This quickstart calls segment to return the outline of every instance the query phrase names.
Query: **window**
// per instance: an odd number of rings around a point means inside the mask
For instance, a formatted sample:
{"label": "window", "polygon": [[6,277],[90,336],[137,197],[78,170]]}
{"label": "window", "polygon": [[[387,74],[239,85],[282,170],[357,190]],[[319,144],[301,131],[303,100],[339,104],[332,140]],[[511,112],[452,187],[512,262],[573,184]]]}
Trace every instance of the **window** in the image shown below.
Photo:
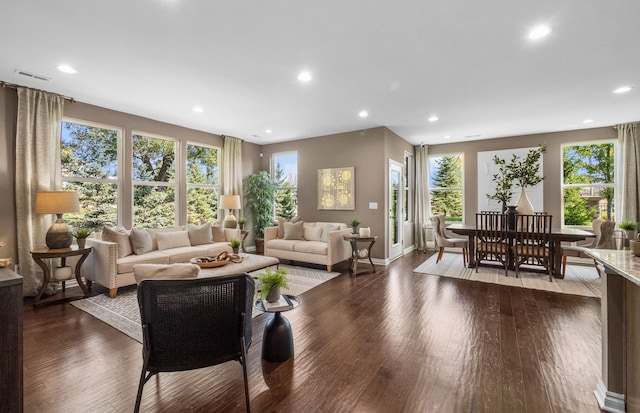
{"label": "window", "polygon": [[220,188],[219,156],[220,152],[218,148],[193,144],[187,144],[187,163],[186,167],[187,183],[187,222],[193,224],[200,224],[201,220],[205,220],[211,222],[215,222],[217,218],[218,208],[218,195]]}
{"label": "window", "polygon": [[409,153],[405,153],[404,158],[404,168],[403,172],[404,176],[403,180],[404,184],[404,212],[404,221],[412,221],[413,219],[412,204],[413,206],[412,191],[411,189],[413,184],[413,155]]}
{"label": "window", "polygon": [[463,217],[463,154],[452,154],[454,155],[436,156],[429,157],[429,164],[430,178],[429,180],[431,215],[444,214],[447,221],[462,221]]}
{"label": "window", "polygon": [[586,226],[591,224],[593,217],[598,214],[602,219],[615,220],[614,199],[614,163],[615,141],[606,142],[572,145],[566,145],[562,147],[563,166],[563,203],[564,225]]}
{"label": "window", "polygon": [[135,227],[167,227],[176,225],[176,173],[175,169],[176,149],[176,142],[165,138],[146,136],[138,134],[133,134],[133,222]]}
{"label": "window", "polygon": [[272,158],[272,175],[276,184],[275,201],[275,208],[276,216],[284,218],[290,219],[296,216],[298,212],[297,203],[298,203],[297,182],[297,152],[282,153],[274,154]]}
{"label": "window", "polygon": [[68,120],[64,120],[61,125],[61,171],[64,189],[78,191],[81,209],[80,213],[74,214],[66,214],[65,218],[72,228],[86,227],[98,230],[104,223],[115,225],[118,221],[118,207],[117,203],[118,195],[119,143],[121,131],[117,128]]}

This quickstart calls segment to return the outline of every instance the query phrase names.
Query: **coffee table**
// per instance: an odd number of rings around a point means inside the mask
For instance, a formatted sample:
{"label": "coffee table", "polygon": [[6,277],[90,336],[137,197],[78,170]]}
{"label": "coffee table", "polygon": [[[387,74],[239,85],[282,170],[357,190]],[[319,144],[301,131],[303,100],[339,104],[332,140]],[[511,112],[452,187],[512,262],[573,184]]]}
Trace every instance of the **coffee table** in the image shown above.
{"label": "coffee table", "polygon": [[242,254],[243,260],[241,263],[236,263],[230,262],[224,266],[211,268],[202,268],[198,277],[200,278],[211,277],[217,277],[221,276],[239,274],[258,270],[273,266],[278,267],[280,261],[276,258],[267,256],[252,254]]}

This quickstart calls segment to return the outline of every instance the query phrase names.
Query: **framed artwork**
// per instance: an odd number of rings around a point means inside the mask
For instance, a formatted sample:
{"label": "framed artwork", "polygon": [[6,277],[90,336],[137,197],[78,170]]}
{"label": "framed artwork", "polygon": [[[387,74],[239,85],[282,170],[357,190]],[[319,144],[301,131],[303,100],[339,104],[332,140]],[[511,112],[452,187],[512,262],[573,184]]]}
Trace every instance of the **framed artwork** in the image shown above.
{"label": "framed artwork", "polygon": [[331,210],[355,210],[355,178],[354,167],[345,167],[341,168],[318,169],[318,209]]}

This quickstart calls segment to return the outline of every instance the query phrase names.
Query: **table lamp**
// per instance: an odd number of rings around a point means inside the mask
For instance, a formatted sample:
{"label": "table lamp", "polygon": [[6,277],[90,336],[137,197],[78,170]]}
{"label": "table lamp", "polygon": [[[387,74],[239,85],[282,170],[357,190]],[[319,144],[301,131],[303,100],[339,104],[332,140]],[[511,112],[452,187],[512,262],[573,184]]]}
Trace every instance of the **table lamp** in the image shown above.
{"label": "table lamp", "polygon": [[45,239],[47,247],[51,249],[69,248],[73,240],[69,227],[62,219],[63,213],[79,212],[80,210],[78,193],[69,191],[42,191],[36,193],[35,213],[42,214],[57,214],[57,219],[50,228],[47,233]]}
{"label": "table lamp", "polygon": [[223,228],[237,228],[237,221],[234,215],[232,214],[232,210],[241,209],[241,203],[239,195],[221,195],[220,200],[219,207],[223,209],[229,209],[229,213],[225,218]]}

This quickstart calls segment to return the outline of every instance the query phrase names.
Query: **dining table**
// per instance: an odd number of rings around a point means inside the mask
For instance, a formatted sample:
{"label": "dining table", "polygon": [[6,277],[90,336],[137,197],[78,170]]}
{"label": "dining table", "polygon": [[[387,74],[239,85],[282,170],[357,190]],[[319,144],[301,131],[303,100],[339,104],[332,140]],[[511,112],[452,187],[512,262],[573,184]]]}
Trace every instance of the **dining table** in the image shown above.
{"label": "dining table", "polygon": [[[552,228],[550,251],[552,256],[551,265],[552,274],[557,278],[564,278],[561,272],[562,254],[561,242],[574,242],[584,240],[591,237],[596,237],[593,233],[576,228],[564,227]],[[460,235],[467,236],[469,240],[469,244],[468,253],[469,251],[468,268],[475,268],[475,242],[476,226],[471,224],[454,223],[447,226],[446,229],[456,234]],[[511,238],[515,235],[515,230],[507,230],[507,236]]]}

